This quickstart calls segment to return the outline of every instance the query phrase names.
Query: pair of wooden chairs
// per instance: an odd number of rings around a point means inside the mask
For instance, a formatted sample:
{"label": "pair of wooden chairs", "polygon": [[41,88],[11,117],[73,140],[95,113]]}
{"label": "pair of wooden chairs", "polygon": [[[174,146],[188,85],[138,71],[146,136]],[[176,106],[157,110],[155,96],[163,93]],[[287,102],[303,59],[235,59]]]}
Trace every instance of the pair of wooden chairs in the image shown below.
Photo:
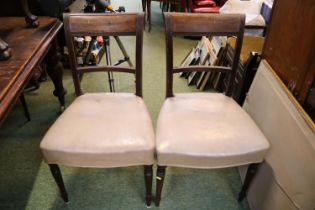
{"label": "pair of wooden chairs", "polygon": [[[229,97],[231,93],[231,84],[225,95],[220,93],[173,94],[172,86],[174,73],[185,71],[216,71],[231,72],[231,83],[235,73],[242,43],[244,24],[244,16],[238,15],[193,14],[175,13],[165,13],[166,44],[167,64],[167,89],[166,98],[159,115],[155,137],[150,117],[142,98],[142,49],[144,18],[143,14],[75,14],[65,15],[64,22],[76,94],[77,98],[63,113],[49,130],[42,141],[40,146],[45,160],[48,164],[61,192],[62,198],[67,202],[68,198],[58,165],[62,165],[74,167],[85,167],[102,168],[144,165],[145,185],[146,192],[145,199],[148,206],[152,203],[152,166],[157,160],[157,182],[155,200],[157,207],[160,202],[166,166],[197,168],[222,168],[250,164],[248,172],[239,196],[240,201],[244,198],[250,182],[254,175],[258,164],[262,162],[269,146],[268,142],[252,120],[241,107]],[[237,47],[232,68],[226,67],[208,67],[202,66],[177,68],[173,68],[173,35],[233,35],[238,36]],[[136,63],[135,68],[112,66],[77,67],[73,40],[74,36],[87,36],[85,35],[123,36],[136,35]],[[95,72],[96,71],[106,71],[134,73],[136,82],[136,93],[83,93],[80,86],[79,77],[81,73]]]}

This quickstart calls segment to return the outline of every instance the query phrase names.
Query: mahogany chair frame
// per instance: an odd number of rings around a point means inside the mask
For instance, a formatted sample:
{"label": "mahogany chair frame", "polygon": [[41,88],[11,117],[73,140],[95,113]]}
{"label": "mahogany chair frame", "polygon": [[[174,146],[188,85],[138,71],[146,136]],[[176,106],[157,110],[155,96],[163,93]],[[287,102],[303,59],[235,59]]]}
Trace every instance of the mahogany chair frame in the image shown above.
{"label": "mahogany chair frame", "polygon": [[[173,74],[181,72],[201,72],[205,71],[210,72],[221,72],[229,74],[226,92],[225,93],[226,96],[231,97],[233,84],[239,60],[243,39],[245,20],[245,15],[229,14],[224,14],[184,13],[164,13],[165,22],[166,44],[166,98],[174,97],[173,88]],[[173,36],[180,36],[236,36],[237,40],[233,60],[231,67],[215,66],[196,66],[174,67],[173,64]],[[257,171],[259,163],[253,163],[249,165],[244,183],[240,192],[238,200],[241,201],[245,198],[248,188],[253,178]],[[161,198],[162,189],[165,175],[166,167],[165,165],[157,165],[156,182],[156,193],[155,202],[156,206],[159,206]]]}
{"label": "mahogany chair frame", "polygon": [[[72,72],[76,96],[79,96],[83,94],[80,83],[80,75],[84,73],[105,71],[130,73],[135,75],[135,84],[136,88],[135,95],[142,97],[142,61],[143,47],[144,13],[130,13],[108,14],[77,14],[64,14],[64,22],[66,39],[68,47],[70,64]],[[136,36],[136,58],[135,67],[107,66],[88,66],[80,67],[77,63],[75,51],[75,47],[73,41],[75,36]],[[57,164],[49,164],[51,172],[59,188],[62,197],[65,202],[68,202],[68,197],[59,167]],[[151,193],[152,189],[152,165],[144,165],[144,173],[146,193],[146,204],[150,206],[152,197]]]}
{"label": "mahogany chair frame", "polygon": [[[224,14],[225,15],[220,14],[186,13],[164,13],[165,19],[166,47],[166,82],[167,80],[166,89],[166,97],[174,97],[173,88],[173,74],[181,72],[191,72],[195,71],[200,72],[204,71],[229,73],[230,77],[228,81],[226,95],[231,97],[233,79],[235,76],[238,64],[243,40],[245,17],[244,15]],[[175,67],[173,65],[173,35],[188,36],[194,36],[198,37],[203,36],[237,36],[236,48],[233,61],[231,67],[215,66],[197,66]]]}
{"label": "mahogany chair frame", "polygon": [[[76,95],[79,96],[83,94],[80,84],[79,76],[83,73],[104,71],[117,72],[122,72],[135,74],[136,82],[136,95],[142,98],[142,50],[143,40],[144,18],[144,14],[140,13],[99,14],[92,14],[73,13],[64,15],[64,20],[66,39],[69,48],[69,52],[70,68],[71,66],[74,82]],[[73,39],[76,36],[136,36],[136,56],[135,67],[111,66],[100,65],[94,66],[86,66],[82,67],[78,66],[75,53],[75,49]]]}

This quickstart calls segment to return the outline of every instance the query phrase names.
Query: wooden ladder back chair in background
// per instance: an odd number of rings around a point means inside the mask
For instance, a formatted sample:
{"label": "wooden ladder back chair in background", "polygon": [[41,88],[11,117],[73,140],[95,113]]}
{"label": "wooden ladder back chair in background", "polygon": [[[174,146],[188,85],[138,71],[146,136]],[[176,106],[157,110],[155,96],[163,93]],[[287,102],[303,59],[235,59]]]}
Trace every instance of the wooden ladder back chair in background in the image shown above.
{"label": "wooden ladder back chair in background", "polygon": [[[156,205],[158,206],[160,202],[166,167],[170,166],[192,168],[202,168],[206,169],[231,167],[250,164],[243,186],[239,195],[240,201],[244,198],[251,180],[256,171],[258,164],[263,161],[265,155],[269,147],[269,144],[265,137],[247,113],[230,97],[232,92],[232,85],[237,67],[242,44],[245,16],[243,15],[229,15],[184,13],[165,13],[166,51],[166,71],[167,69],[166,99],[163,104],[158,119],[156,133],[157,170]],[[175,68],[173,65],[173,35],[194,36],[236,36],[237,40],[233,62],[231,67],[213,66],[192,66]],[[182,93],[173,95],[173,74],[181,72],[191,72],[193,71],[208,71],[229,73],[230,75],[228,87],[225,95],[221,93]]]}
{"label": "wooden ladder back chair in background", "polygon": [[[144,165],[146,196],[146,203],[149,207],[151,200],[152,174],[152,166],[154,162],[154,133],[150,116],[142,98],[142,58],[144,17],[143,13],[122,13],[118,14],[65,14],[64,19],[67,45],[69,49],[70,61],[75,88],[75,92],[77,97],[74,101],[56,121],[46,134],[40,145],[45,160],[48,164],[61,192],[62,197],[66,203],[68,198],[58,165],[77,167],[108,168]],[[91,66],[79,67],[76,60],[75,49],[73,41],[76,36],[135,36],[136,62],[135,68],[128,67],[112,66]],[[136,93],[87,93],[83,94],[80,84],[79,76],[83,73],[97,72],[102,71],[122,72],[135,74],[135,79]]]}

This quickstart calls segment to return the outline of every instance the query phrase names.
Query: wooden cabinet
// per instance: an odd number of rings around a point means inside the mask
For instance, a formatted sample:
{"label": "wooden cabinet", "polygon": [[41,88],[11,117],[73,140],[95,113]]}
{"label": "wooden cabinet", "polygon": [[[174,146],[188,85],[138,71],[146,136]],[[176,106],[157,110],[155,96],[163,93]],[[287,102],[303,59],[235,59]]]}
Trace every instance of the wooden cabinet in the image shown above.
{"label": "wooden cabinet", "polygon": [[[275,0],[274,7],[263,53],[263,58],[265,58],[292,93],[301,104],[302,106],[307,107],[307,111],[312,115],[312,111],[315,107],[310,104],[314,100],[310,94],[310,90],[313,84],[315,72],[315,26],[314,22],[315,18],[315,0]],[[314,119],[315,116],[310,116]]]}

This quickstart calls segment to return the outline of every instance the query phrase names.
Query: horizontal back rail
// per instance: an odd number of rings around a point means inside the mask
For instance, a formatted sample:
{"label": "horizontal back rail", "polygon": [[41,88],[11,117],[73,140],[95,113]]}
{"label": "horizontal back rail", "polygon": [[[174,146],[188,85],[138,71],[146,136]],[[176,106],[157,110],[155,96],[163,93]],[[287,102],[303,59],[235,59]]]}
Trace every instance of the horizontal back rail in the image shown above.
{"label": "horizontal back rail", "polygon": [[173,69],[173,73],[188,72],[204,72],[202,71],[211,72],[217,72],[228,73],[232,70],[231,69],[230,67],[216,66],[189,66],[185,67],[174,67]]}
{"label": "horizontal back rail", "polygon": [[205,36],[229,36],[238,35],[239,31],[242,26],[240,19],[245,18],[241,15],[235,14],[213,14],[191,13],[186,13],[184,17],[181,13],[165,13],[165,17],[171,17],[170,24],[171,29],[172,27],[172,34],[176,35]]}
{"label": "horizontal back rail", "polygon": [[[69,14],[70,19],[66,21],[68,21],[69,27],[69,31],[72,36],[99,36],[97,35],[106,36],[119,36],[136,35],[136,28],[137,16],[133,13],[112,13],[104,15],[104,14],[85,14],[80,13],[76,14]],[[113,17],[109,19],[108,16]]]}
{"label": "horizontal back rail", "polygon": [[78,74],[79,73],[97,72],[103,71],[118,72],[130,73],[135,74],[135,72],[134,68],[125,67],[115,66],[108,66],[98,65],[96,66],[89,66],[77,67]]}

